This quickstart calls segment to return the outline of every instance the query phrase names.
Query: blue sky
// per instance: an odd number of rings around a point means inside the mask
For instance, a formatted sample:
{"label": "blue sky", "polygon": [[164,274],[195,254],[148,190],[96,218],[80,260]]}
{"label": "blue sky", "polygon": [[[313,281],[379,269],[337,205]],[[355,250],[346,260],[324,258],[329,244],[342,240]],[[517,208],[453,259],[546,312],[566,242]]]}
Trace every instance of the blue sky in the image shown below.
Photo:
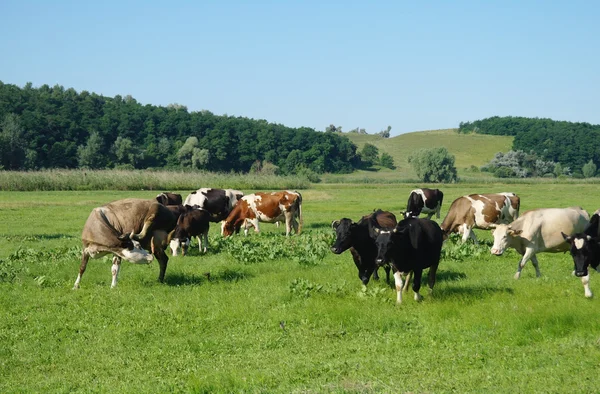
{"label": "blue sky", "polygon": [[413,131],[458,127],[458,123],[498,115],[538,117],[600,124],[600,1],[279,1],[54,1],[0,0],[0,81],[21,86],[30,81],[34,86],[58,84],[110,96],[130,94],[143,104],[166,105],[173,102],[186,105],[191,112],[206,109],[214,113],[263,119],[293,127],[307,126],[323,131],[328,124],[342,125],[344,132],[359,126],[372,134],[392,125],[392,135]]}

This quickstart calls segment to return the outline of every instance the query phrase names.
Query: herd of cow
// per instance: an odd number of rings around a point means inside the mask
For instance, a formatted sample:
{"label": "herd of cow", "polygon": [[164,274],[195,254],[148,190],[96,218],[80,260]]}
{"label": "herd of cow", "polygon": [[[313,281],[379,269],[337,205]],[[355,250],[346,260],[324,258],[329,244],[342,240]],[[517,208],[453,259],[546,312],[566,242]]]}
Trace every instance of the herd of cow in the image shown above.
{"label": "herd of cow", "polygon": [[[338,254],[350,249],[360,279],[366,286],[372,274],[378,280],[377,269],[383,266],[389,283],[390,266],[394,273],[398,304],[402,301],[402,292],[406,291],[413,275],[413,287],[415,301],[422,298],[419,293],[423,269],[429,268],[428,279],[429,290],[433,290],[443,242],[452,233],[462,234],[463,243],[470,238],[477,243],[473,229],[493,229],[494,242],[490,253],[501,256],[507,248],[512,247],[522,256],[519,261],[515,279],[519,279],[522,268],[530,259],[539,278],[540,273],[536,254],[542,252],[564,252],[569,250],[574,260],[574,275],[581,278],[586,297],[593,297],[589,285],[589,266],[597,270],[600,262],[599,227],[599,210],[590,218],[587,212],[579,207],[533,209],[519,216],[520,198],[514,193],[474,194],[459,197],[453,201],[446,216],[440,225],[430,219],[434,214],[439,218],[444,195],[439,189],[424,189],[411,190],[403,220],[398,223],[393,213],[379,210],[363,217],[356,223],[347,218],[334,221],[332,226],[336,233],[336,239],[331,251]],[[428,214],[428,219],[417,218],[422,213]]]}
{"label": "herd of cow", "polygon": [[[424,188],[411,191],[401,222],[390,212],[377,210],[355,222],[346,217],[331,224],[337,236],[331,252],[339,254],[349,249],[363,284],[367,284],[372,276],[378,280],[377,268],[384,267],[388,283],[391,269],[394,275],[398,303],[402,302],[402,292],[407,290],[413,275],[412,285],[415,301],[422,298],[419,292],[423,270],[428,269],[428,287],[433,291],[443,243],[452,232],[462,234],[463,243],[470,238],[477,243],[473,229],[493,229],[494,243],[490,253],[500,255],[511,246],[522,255],[514,278],[519,279],[522,268],[530,259],[540,277],[536,253],[570,251],[574,261],[574,274],[582,280],[586,297],[592,297],[589,282],[588,266],[597,270],[600,262],[599,227],[599,210],[590,217],[581,207],[533,209],[519,216],[520,199],[515,193],[472,194],[460,197],[453,201],[441,225],[430,219],[435,215],[439,220],[443,196],[441,190]],[[302,229],[302,196],[296,191],[285,191],[244,195],[239,190],[204,188],[190,193],[184,201],[181,195],[173,193],[161,193],[154,199],[126,199],[115,201],[92,210],[84,226],[82,234],[83,251],[79,273],[73,288],[78,288],[89,259],[112,254],[112,287],[116,286],[122,259],[136,263],[150,263],[155,257],[159,263],[159,282],[164,280],[168,259],[165,251],[168,245],[175,257],[180,249],[186,255],[192,237],[197,237],[201,254],[207,251],[209,222],[221,222],[221,234],[226,237],[238,232],[243,226],[245,235],[251,226],[259,233],[259,222],[285,223],[287,236],[293,230],[299,234]],[[429,215],[427,219],[418,218],[421,213]]]}
{"label": "herd of cow", "polygon": [[139,199],[131,198],[115,201],[92,210],[84,226],[82,233],[83,252],[79,273],[73,288],[79,288],[81,279],[90,258],[98,258],[112,253],[112,287],[116,286],[122,259],[135,263],[151,263],[155,257],[159,263],[159,281],[164,281],[168,258],[165,251],[168,245],[176,257],[180,248],[185,256],[192,237],[197,236],[201,252],[206,252],[208,244],[208,232],[210,222],[221,222],[221,234],[226,237],[238,231],[243,227],[246,234],[251,226],[259,233],[259,222],[267,222],[274,223],[285,222],[287,236],[293,228],[298,234],[302,228],[302,198],[299,192],[285,191],[266,193],[257,193],[246,195],[237,190],[227,189],[203,188],[193,192],[183,201],[181,195],[173,193],[161,193],[154,199]]}

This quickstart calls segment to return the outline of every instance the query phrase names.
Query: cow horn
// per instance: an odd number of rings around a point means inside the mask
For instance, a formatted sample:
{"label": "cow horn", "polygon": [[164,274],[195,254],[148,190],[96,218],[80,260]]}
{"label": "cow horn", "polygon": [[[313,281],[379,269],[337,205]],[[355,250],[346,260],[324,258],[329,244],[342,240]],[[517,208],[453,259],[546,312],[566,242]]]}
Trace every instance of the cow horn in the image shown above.
{"label": "cow horn", "polygon": [[167,242],[168,243],[170,243],[175,232],[175,229],[172,230],[172,231],[168,233]]}
{"label": "cow horn", "polygon": [[136,241],[141,241],[139,240],[143,237],[140,237],[140,234],[135,234],[135,232],[133,231],[129,234],[129,238]]}
{"label": "cow horn", "polygon": [[333,222],[332,220],[331,226],[333,230],[334,228],[334,230],[339,226],[340,222],[339,220],[335,220]]}

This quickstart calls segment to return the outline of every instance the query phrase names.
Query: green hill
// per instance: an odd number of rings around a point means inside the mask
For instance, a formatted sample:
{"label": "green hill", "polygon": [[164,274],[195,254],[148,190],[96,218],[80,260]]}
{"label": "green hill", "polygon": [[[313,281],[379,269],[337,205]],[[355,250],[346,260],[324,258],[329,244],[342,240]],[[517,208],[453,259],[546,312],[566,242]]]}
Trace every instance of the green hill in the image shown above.
{"label": "green hill", "polygon": [[366,142],[376,146],[380,153],[385,152],[393,157],[396,166],[395,170],[382,169],[378,171],[360,171],[350,176],[357,178],[374,178],[384,180],[411,178],[417,177],[407,160],[411,153],[422,148],[445,147],[455,156],[459,176],[468,172],[469,176],[477,175],[467,171],[472,166],[479,167],[493,159],[494,154],[500,151],[505,152],[511,149],[514,136],[499,136],[476,134],[459,134],[456,129],[443,129],[408,133],[386,139],[375,135],[348,133],[342,134],[351,140],[361,150]]}

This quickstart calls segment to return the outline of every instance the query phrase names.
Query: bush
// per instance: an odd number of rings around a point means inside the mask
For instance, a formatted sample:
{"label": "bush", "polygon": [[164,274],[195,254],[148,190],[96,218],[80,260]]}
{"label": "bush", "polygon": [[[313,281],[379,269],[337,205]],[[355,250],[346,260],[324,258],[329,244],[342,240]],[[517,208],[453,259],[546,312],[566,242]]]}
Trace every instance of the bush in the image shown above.
{"label": "bush", "polygon": [[590,161],[585,164],[582,168],[582,173],[583,177],[588,178],[593,177],[595,176],[597,171],[597,167],[595,163],[590,159]]}
{"label": "bush", "polygon": [[508,167],[499,167],[495,170],[494,175],[499,178],[510,178],[515,177],[515,174],[514,170]]}
{"label": "bush", "polygon": [[380,161],[380,165],[383,167],[391,169],[395,169],[394,161],[392,156],[385,152],[381,154]]}
{"label": "bush", "polygon": [[414,169],[421,181],[437,183],[440,182],[458,182],[457,170],[455,166],[455,157],[448,152],[446,148],[442,147],[441,148],[423,149],[418,150],[408,158],[408,162],[412,165]]}

